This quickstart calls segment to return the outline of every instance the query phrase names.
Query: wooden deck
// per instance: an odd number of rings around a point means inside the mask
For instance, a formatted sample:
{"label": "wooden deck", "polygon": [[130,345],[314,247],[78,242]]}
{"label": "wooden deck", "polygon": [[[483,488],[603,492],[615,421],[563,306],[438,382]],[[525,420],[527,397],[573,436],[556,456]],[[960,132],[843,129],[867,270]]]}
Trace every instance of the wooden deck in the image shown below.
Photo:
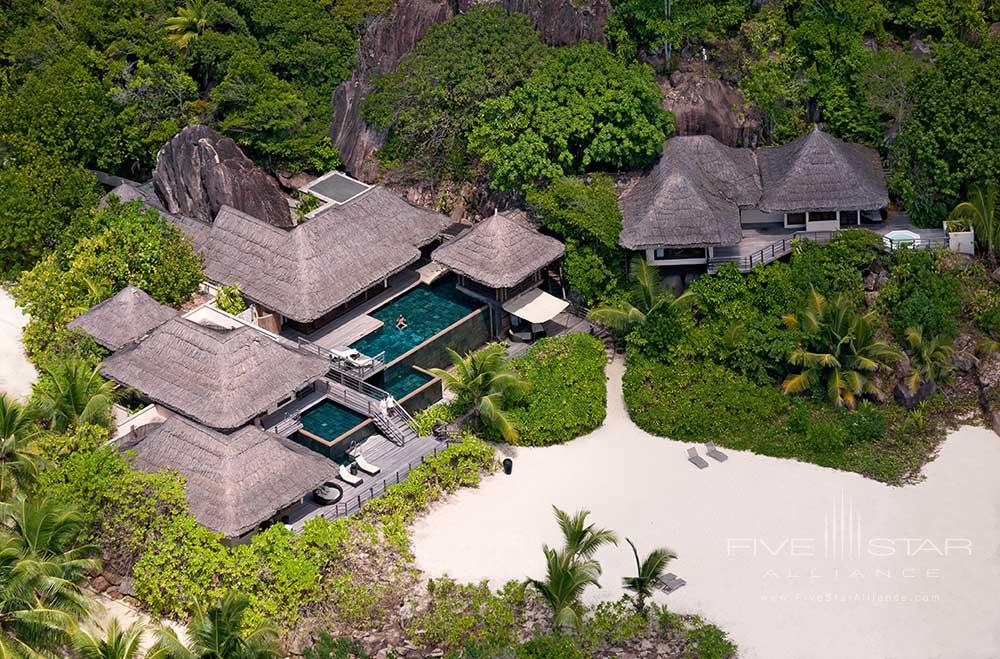
{"label": "wooden deck", "polygon": [[286,523],[295,531],[301,531],[307,521],[319,516],[332,519],[353,514],[362,508],[366,502],[384,493],[390,486],[403,481],[412,469],[420,465],[425,458],[443,450],[447,444],[431,437],[421,437],[408,443],[404,446],[399,446],[382,437],[372,437],[358,446],[366,461],[381,468],[381,472],[373,477],[359,472],[358,476],[364,480],[359,486],[351,486],[337,478],[344,493],[340,502],[330,505],[321,505],[310,498],[288,516]]}
{"label": "wooden deck", "polygon": [[[590,332],[594,329],[589,321],[567,310],[559,314],[552,320],[542,325],[546,331],[546,336],[559,336],[576,332]],[[508,357],[515,357],[526,353],[533,343],[526,342],[515,342],[504,336],[508,341]]]}

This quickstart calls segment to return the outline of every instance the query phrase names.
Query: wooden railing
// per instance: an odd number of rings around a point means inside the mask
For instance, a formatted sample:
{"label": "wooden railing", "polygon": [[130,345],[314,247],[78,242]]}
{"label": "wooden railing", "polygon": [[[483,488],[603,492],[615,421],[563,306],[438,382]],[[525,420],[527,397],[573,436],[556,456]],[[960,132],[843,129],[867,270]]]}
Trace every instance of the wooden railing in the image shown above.
{"label": "wooden railing", "polygon": [[[820,244],[829,243],[838,232],[834,231],[798,231],[746,256],[716,257],[709,260],[708,265],[708,272],[714,272],[727,263],[734,263],[741,272],[748,272],[756,267],[772,262],[790,253],[796,240],[807,240]],[[947,246],[947,238],[919,238],[921,239],[892,241],[883,239],[883,247],[888,251],[897,251],[901,249],[927,249]]]}
{"label": "wooden railing", "polygon": [[305,351],[328,359],[331,363],[331,369],[343,374],[363,380],[376,374],[385,368],[385,351],[369,358],[373,361],[368,366],[359,367],[349,364],[331,351],[302,337],[296,337],[297,346]]}
{"label": "wooden railing", "polygon": [[338,503],[325,506],[321,508],[318,515],[298,521],[291,525],[294,530],[300,531],[308,520],[317,517],[322,517],[330,519],[352,515],[362,509],[365,503],[385,493],[388,488],[403,481],[413,469],[423,464],[428,456],[436,456],[442,450],[435,447],[431,452],[424,456],[417,462],[409,462],[389,476],[364,489],[354,488],[349,497],[345,491],[345,497]]}

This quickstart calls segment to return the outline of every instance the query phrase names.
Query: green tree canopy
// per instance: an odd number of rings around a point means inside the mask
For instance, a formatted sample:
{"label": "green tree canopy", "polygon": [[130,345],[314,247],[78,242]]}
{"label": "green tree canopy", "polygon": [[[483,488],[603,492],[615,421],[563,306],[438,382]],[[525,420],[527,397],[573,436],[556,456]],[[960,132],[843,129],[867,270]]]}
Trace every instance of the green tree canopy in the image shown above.
{"label": "green tree canopy", "polygon": [[375,79],[374,88],[363,108],[364,116],[389,134],[388,144],[379,153],[383,162],[408,168],[419,175],[463,177],[468,175],[470,156],[467,151],[467,142],[482,102],[506,93],[523,82],[540,60],[545,50],[526,15],[506,12],[503,8],[480,6],[447,22],[435,25],[393,72]]}
{"label": "green tree canopy", "polygon": [[662,99],[651,69],[645,65],[624,65],[603,47],[588,42],[555,50],[523,85],[506,95],[485,101],[476,126],[470,138],[470,147],[492,169],[492,186],[509,191],[525,184],[554,179],[564,175],[604,169],[622,170],[649,164],[660,154],[665,138],[673,131],[673,117],[661,108]]}

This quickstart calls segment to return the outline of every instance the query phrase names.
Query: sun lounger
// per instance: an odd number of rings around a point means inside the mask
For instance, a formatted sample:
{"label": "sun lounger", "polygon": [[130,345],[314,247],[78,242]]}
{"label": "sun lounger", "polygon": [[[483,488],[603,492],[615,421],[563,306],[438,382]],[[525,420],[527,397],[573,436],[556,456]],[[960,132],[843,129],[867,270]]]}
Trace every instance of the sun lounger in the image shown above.
{"label": "sun lounger", "polygon": [[330,352],[336,359],[350,366],[357,368],[367,368],[373,364],[372,358],[366,356],[354,349],[331,349]]}
{"label": "sun lounger", "polygon": [[341,465],[339,471],[339,478],[351,486],[358,486],[363,482],[361,478],[352,474],[346,465]]}
{"label": "sun lounger", "polygon": [[718,450],[714,443],[709,442],[705,444],[706,452],[707,455],[720,462],[724,462],[728,459],[727,455]]}
{"label": "sun lounger", "polygon": [[373,476],[381,472],[380,467],[371,464],[366,461],[361,453],[354,454],[355,462],[360,470],[365,473]]}
{"label": "sun lounger", "polygon": [[658,585],[665,592],[670,593],[687,584],[685,580],[677,577],[674,573],[668,573],[662,577]]}
{"label": "sun lounger", "polygon": [[687,449],[688,456],[688,460],[700,469],[706,468],[709,466],[708,462],[698,455],[696,448],[692,448]]}

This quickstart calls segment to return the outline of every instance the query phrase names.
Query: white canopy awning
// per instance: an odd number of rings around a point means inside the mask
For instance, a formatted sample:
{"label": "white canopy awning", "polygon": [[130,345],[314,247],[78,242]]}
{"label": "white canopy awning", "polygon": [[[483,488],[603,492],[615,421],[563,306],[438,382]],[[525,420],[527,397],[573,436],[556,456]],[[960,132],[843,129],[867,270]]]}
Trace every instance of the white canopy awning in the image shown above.
{"label": "white canopy awning", "polygon": [[520,294],[503,304],[504,310],[532,324],[539,324],[551,320],[569,306],[569,302],[546,293],[537,287]]}

